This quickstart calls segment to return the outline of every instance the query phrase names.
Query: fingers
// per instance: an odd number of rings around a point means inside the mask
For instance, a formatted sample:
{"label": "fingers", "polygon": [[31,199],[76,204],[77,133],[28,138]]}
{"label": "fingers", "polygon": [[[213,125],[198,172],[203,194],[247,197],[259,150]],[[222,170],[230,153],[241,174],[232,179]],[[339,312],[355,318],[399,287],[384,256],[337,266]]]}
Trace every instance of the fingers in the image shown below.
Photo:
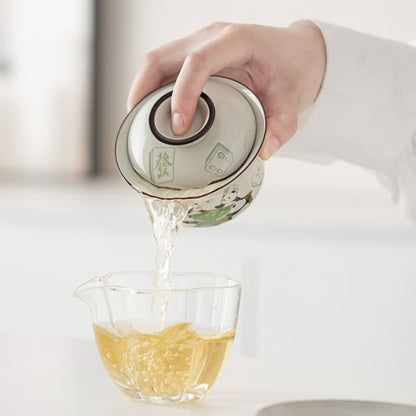
{"label": "fingers", "polygon": [[230,30],[225,34],[223,33],[215,39],[190,53],[186,58],[176,81],[172,97],[172,127],[175,134],[182,134],[187,131],[192,121],[199,97],[210,75],[217,73],[227,67],[238,67],[245,63],[249,58],[250,54],[245,42],[238,34],[238,30],[234,31]]}
{"label": "fingers", "polygon": [[259,155],[261,159],[266,160],[268,159],[285,143],[295,134],[297,127],[297,116],[293,113],[289,112],[287,113],[281,113],[277,115],[267,117],[267,127],[266,138]]}
{"label": "fingers", "polygon": [[151,92],[163,85],[167,83],[175,80],[183,64],[185,59],[192,50],[203,44],[208,42],[214,37],[218,36],[229,24],[217,22],[194,33],[186,37],[174,41],[162,46],[147,54],[133,82],[128,96],[127,105],[129,111],[134,105]]}
{"label": "fingers", "polygon": [[[217,73],[225,68],[229,67],[228,72],[232,71],[231,67],[237,68],[250,59],[250,53],[241,25],[232,25],[221,23],[216,23],[189,36],[166,45],[148,54],[133,83],[129,93],[127,106],[129,110],[145,96],[162,85],[173,80],[177,77],[172,97],[172,128],[177,135],[185,133],[191,124],[199,97],[210,75]],[[246,79],[241,75],[242,81]]]}
{"label": "fingers", "polygon": [[159,88],[161,81],[161,76],[152,66],[148,64],[144,64],[136,75],[133,82],[128,95],[127,104],[127,110],[128,112],[143,98],[153,90]]}
{"label": "fingers", "polygon": [[174,80],[181,67],[186,56],[186,50],[185,45],[181,45],[179,41],[171,44],[147,54],[145,59],[136,76],[133,82],[128,97],[127,104],[128,112],[143,98],[150,93],[164,84]]}

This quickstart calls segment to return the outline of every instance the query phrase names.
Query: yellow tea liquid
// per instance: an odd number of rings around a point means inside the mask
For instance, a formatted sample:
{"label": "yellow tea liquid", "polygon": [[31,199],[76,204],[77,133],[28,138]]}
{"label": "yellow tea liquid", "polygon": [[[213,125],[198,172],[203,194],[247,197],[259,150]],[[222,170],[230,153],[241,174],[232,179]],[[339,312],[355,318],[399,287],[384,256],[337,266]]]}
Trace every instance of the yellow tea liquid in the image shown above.
{"label": "yellow tea liquid", "polygon": [[156,333],[142,333],[135,331],[125,334],[116,335],[101,327],[94,324],[94,331],[97,344],[101,357],[108,372],[115,382],[127,393],[137,391],[146,396],[172,397],[187,393],[194,393],[196,397],[205,394],[214,383],[224,363],[231,348],[235,334],[235,329],[215,336],[202,336],[190,328],[192,324],[186,323],[181,323]]}

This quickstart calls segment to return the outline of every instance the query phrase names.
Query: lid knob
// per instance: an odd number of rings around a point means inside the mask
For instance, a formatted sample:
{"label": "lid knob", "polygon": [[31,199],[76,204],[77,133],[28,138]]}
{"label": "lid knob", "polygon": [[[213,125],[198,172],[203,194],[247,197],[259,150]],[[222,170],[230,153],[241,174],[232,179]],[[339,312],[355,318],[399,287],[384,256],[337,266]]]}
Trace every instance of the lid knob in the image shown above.
{"label": "lid knob", "polygon": [[172,131],[171,108],[171,102],[172,90],[158,99],[151,109],[149,116],[149,123],[151,131],[156,138],[163,143],[171,145],[182,145],[192,143],[205,135],[211,127],[215,118],[215,108],[213,103],[206,93],[202,93],[198,101],[194,117],[191,126],[184,135],[177,135]]}

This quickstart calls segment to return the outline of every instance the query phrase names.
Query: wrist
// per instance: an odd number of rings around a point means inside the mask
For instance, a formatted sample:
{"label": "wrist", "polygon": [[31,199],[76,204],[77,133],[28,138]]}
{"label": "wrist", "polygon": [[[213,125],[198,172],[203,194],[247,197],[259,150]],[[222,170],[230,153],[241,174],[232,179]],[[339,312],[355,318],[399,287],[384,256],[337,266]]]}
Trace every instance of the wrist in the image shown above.
{"label": "wrist", "polygon": [[318,97],[325,76],[326,64],[326,45],[321,31],[317,25],[310,21],[305,20],[292,23],[288,28],[296,31],[296,35],[303,46],[300,50],[302,55],[301,60],[303,68],[301,80],[301,109],[303,110],[310,106]]}

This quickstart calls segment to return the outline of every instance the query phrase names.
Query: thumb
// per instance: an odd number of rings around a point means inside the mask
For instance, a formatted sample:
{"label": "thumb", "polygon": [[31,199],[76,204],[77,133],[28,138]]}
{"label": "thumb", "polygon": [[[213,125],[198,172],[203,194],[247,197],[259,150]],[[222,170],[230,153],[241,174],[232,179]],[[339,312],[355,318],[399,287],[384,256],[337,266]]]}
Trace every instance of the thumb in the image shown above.
{"label": "thumb", "polygon": [[260,158],[264,160],[268,159],[285,143],[294,135],[297,129],[297,116],[289,112],[281,113],[277,115],[267,117],[267,128],[265,141],[260,151]]}

